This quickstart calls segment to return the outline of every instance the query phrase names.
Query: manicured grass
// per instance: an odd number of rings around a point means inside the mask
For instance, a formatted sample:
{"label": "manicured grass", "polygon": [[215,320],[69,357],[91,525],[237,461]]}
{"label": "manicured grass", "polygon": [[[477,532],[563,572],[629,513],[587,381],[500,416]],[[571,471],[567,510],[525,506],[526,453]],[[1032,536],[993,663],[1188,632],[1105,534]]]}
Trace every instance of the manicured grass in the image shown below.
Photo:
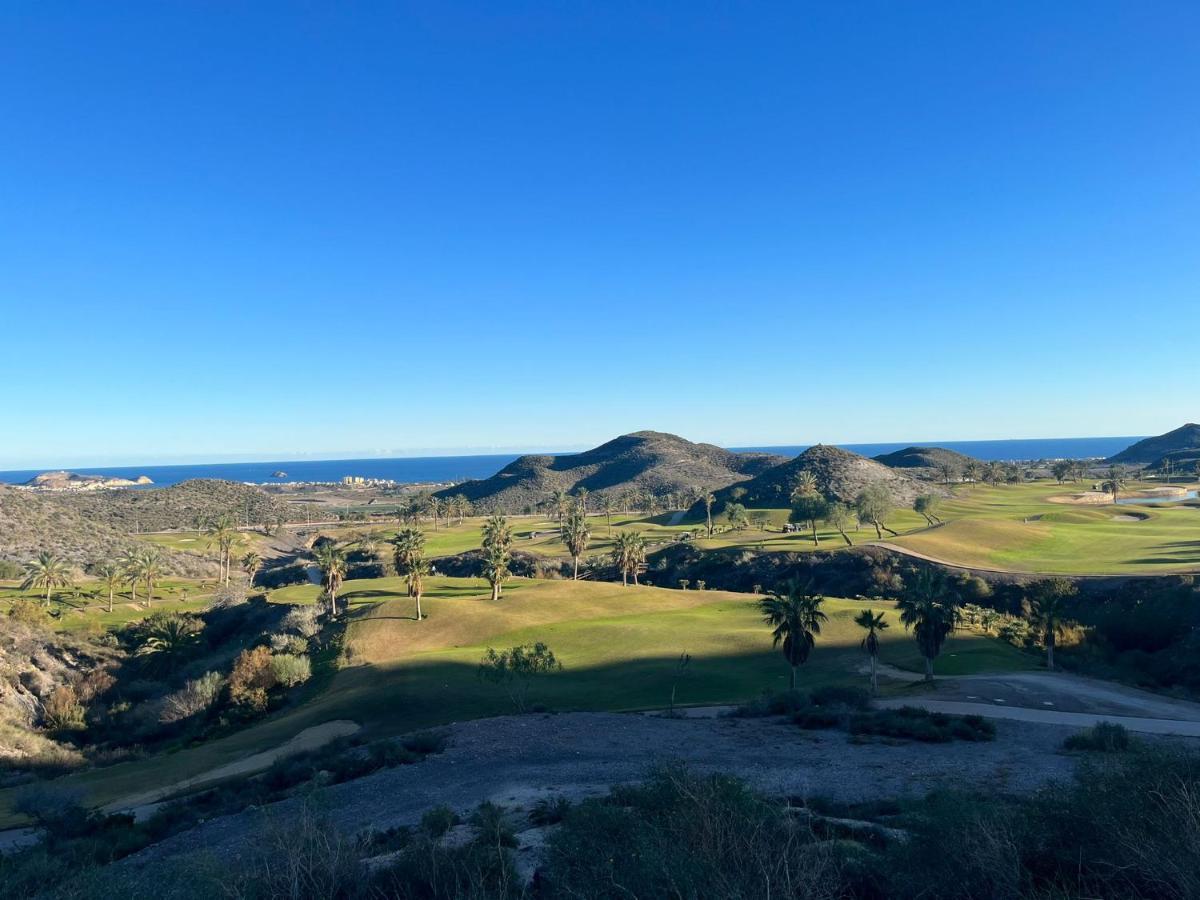
{"label": "manicured grass", "polygon": [[[346,635],[347,663],[317,697],[239,733],[192,748],[68,777],[65,781],[83,788],[94,803],[103,803],[157,786],[165,786],[286,741],[304,728],[335,719],[351,719],[362,724],[368,735],[393,734],[454,721],[511,712],[504,690],[477,680],[477,665],[486,648],[543,640],[556,652],[565,669],[535,685],[529,700],[560,710],[652,709],[667,705],[675,663],[683,651],[694,657],[687,676],[680,682],[677,700],[682,704],[732,703],[787,686],[788,670],[760,618],[755,597],[743,594],[675,590],[604,583],[513,579],[500,601],[493,604],[482,579],[429,578],[423,606],[429,618],[417,623],[401,578],[347,581],[343,592],[352,612]],[[889,603],[829,599],[824,606],[830,618],[800,679],[804,687],[833,682],[864,683],[861,634],[851,617],[866,605],[885,610],[893,626],[883,636],[883,662],[917,671],[922,664],[914,642],[898,623]],[[939,674],[1032,668],[1037,660],[993,639],[965,633],[951,639],[936,667]],[[271,592],[275,602],[311,602],[317,593],[313,586],[295,586]],[[0,792],[0,816],[7,799]]]}
{"label": "manicured grass", "polygon": [[[52,615],[52,627],[61,631],[113,629],[160,611],[197,611],[206,607],[216,586],[214,582],[185,579],[168,579],[155,584],[154,600],[150,608],[146,607],[144,587],[139,585],[137,604],[131,602],[128,588],[115,593],[113,613],[107,611],[108,595],[98,581],[81,581],[69,590],[52,592],[52,600],[49,608]],[[0,583],[0,615],[6,615],[14,599],[21,598],[41,603],[43,597],[36,591],[22,591],[13,583]]]}
{"label": "manicured grass", "polygon": [[[892,539],[895,544],[958,565],[1042,574],[1154,574],[1200,569],[1200,508],[1194,505],[1154,505],[1150,504],[1085,506],[1050,502],[1049,498],[1074,493],[1080,486],[1038,483],[990,487],[981,485],[958,487],[955,498],[944,503],[939,513],[946,525]],[[1136,521],[1114,518],[1120,516],[1136,516]],[[1129,491],[1152,485],[1129,485]]]}

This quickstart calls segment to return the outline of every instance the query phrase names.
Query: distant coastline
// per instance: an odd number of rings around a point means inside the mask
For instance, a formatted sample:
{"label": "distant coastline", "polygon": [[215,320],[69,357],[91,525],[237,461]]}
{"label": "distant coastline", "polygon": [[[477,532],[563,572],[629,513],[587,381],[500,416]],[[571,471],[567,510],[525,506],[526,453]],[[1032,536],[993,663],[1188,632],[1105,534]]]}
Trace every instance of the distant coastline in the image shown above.
{"label": "distant coastline", "polygon": [[[68,467],[72,472],[133,480],[146,475],[158,488],[197,478],[212,478],[260,484],[275,484],[301,482],[339,482],[343,477],[351,476],[408,483],[457,481],[489,477],[520,455],[511,454],[353,459],[341,460],[281,460],[241,463],[106,467]],[[913,446],[940,446],[984,460],[1012,461],[1017,460],[1106,457],[1115,454],[1142,437],[1130,436],[977,441],[899,442],[837,445],[865,456],[873,456]],[[0,470],[0,483],[19,484],[27,482],[48,469]],[[729,449],[766,451],[791,456],[797,455],[811,445],[786,445],[767,447],[738,447]],[[278,472],[286,472],[286,478],[273,477]]]}

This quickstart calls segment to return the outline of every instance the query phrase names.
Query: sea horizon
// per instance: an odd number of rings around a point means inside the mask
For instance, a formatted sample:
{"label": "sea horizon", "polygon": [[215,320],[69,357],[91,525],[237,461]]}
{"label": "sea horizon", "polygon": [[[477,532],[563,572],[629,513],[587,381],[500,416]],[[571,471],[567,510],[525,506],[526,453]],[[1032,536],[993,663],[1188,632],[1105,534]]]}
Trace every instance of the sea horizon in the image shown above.
{"label": "sea horizon", "polygon": [[[63,471],[133,480],[146,475],[155,486],[167,486],[198,478],[211,478],[255,484],[318,483],[338,482],[346,476],[403,483],[448,483],[489,477],[525,453],[501,453],[452,456],[347,458],[155,465],[62,467],[0,470],[0,483],[22,484],[47,471]],[[841,443],[832,445],[870,457],[910,447],[944,447],[984,461],[1026,461],[1068,458],[1105,458],[1140,440],[1138,436],[856,443]],[[795,457],[813,444],[730,447],[734,452],[766,452]],[[581,451],[561,451],[556,455],[570,455]],[[276,472],[285,472],[285,477],[274,477]]]}

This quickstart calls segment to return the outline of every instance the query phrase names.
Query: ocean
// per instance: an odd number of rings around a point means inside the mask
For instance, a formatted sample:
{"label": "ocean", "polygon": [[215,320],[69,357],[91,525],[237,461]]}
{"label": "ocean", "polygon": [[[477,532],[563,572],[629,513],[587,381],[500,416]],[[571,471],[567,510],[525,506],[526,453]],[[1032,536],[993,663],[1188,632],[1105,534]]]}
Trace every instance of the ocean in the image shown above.
{"label": "ocean", "polygon": [[[198,478],[211,478],[250,483],[338,482],[346,475],[403,482],[448,482],[489,477],[516,458],[517,454],[251,462],[207,464],[68,468],[75,472],[133,479],[145,474],[158,487]],[[1088,438],[920,442],[916,446],[940,446],[984,460],[1010,461],[1067,458],[1091,458],[1112,456],[1141,437],[1092,437]],[[839,444],[849,451],[871,456],[892,452],[914,444],[908,443]],[[47,469],[0,471],[0,483],[21,484]],[[790,456],[797,455],[811,445],[731,448],[737,450],[758,450]],[[272,477],[276,471],[286,472],[285,478]]]}

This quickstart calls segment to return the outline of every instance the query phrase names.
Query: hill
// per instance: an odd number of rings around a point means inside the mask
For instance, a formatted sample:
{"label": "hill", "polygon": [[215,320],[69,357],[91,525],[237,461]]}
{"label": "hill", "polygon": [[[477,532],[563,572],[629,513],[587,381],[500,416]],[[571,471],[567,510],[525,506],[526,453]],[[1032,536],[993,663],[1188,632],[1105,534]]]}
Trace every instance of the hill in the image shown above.
{"label": "hill", "polygon": [[815,478],[818,490],[828,499],[852,502],[862,489],[873,483],[882,483],[890,489],[898,505],[909,505],[917,495],[930,492],[931,487],[928,483],[876,461],[833,446],[815,445],[793,459],[776,466],[743,483],[724,489],[716,494],[719,503],[734,499],[750,507],[779,508],[788,506],[791,493],[801,472],[811,472]]}
{"label": "hill", "polygon": [[1165,474],[1169,463],[1169,472],[1176,476],[1194,476],[1200,473],[1200,447],[1170,451],[1164,454],[1148,466],[1149,470]]}
{"label": "hill", "polygon": [[108,476],[82,474],[60,470],[51,472],[44,472],[25,482],[25,486],[33,489],[50,491],[83,490],[98,490],[110,488],[130,487],[152,484],[151,480],[143,475],[134,480]]}
{"label": "hill", "polygon": [[[58,502],[58,495],[38,494],[0,484],[0,559],[23,563],[35,557],[39,552],[50,551],[81,567],[90,562],[118,556],[129,548],[133,541],[127,532],[104,522],[92,520],[70,505]],[[163,555],[167,570],[172,574],[199,577],[213,574],[214,564],[209,560],[164,549]]]}
{"label": "hill", "polygon": [[974,458],[955,451],[939,447],[921,447],[913,446],[890,453],[874,456],[873,460],[891,468],[928,470],[928,474],[937,476],[943,468],[947,467],[960,475],[969,463],[979,463]]}
{"label": "hill", "polygon": [[556,490],[572,492],[583,488],[596,495],[619,495],[627,491],[652,492],[659,495],[690,490],[709,491],[751,478],[784,461],[785,457],[761,453],[735,453],[710,444],[694,443],[675,435],[651,431],[641,431],[619,437],[591,450],[571,455],[524,455],[488,479],[469,481],[437,493],[441,498],[462,494],[473,502],[490,501],[506,509],[517,510],[540,503]]}
{"label": "hill", "polygon": [[1174,451],[1200,449],[1200,424],[1188,423],[1174,430],[1158,436],[1149,437],[1135,443],[1106,461],[1110,463],[1137,464],[1153,464],[1165,455]]}
{"label": "hill", "polygon": [[256,486],[215,479],[194,479],[163,488],[131,490],[110,490],[48,494],[47,500],[74,511],[86,519],[129,533],[195,528],[222,516],[232,516],[240,524],[253,525],[281,521],[285,518],[283,502]]}

